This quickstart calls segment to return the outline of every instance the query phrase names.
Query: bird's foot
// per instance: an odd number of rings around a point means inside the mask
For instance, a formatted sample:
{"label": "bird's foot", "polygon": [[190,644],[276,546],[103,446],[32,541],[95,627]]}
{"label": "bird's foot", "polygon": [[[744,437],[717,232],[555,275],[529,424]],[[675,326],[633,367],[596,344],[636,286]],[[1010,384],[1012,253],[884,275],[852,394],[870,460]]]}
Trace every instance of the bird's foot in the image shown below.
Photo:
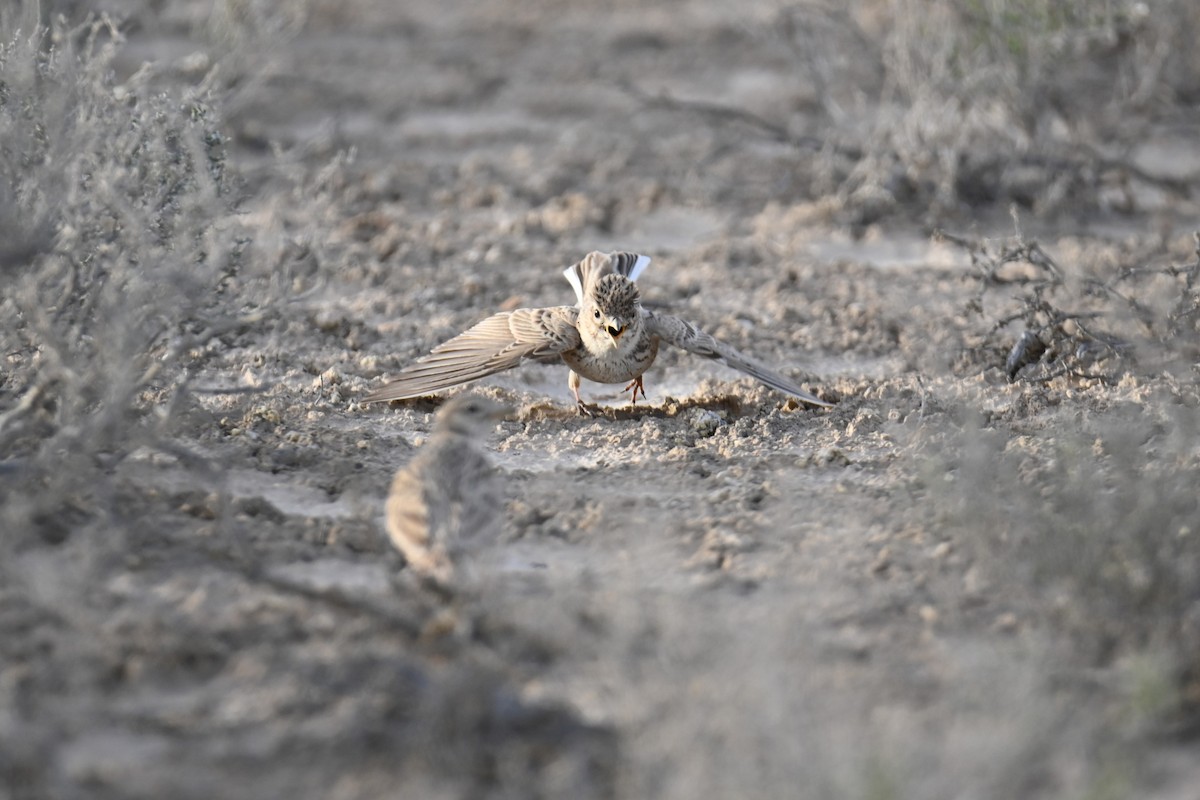
{"label": "bird's foot", "polygon": [[632,389],[631,403],[636,405],[639,390],[643,399],[646,399],[643,382],[643,377],[639,375],[626,386],[625,386],[623,391],[628,391]]}
{"label": "bird's foot", "polygon": [[[577,414],[582,417],[594,418],[595,414],[593,410],[585,404],[581,398],[578,385],[573,380],[570,386],[576,405]],[[576,374],[572,372],[573,378]]]}

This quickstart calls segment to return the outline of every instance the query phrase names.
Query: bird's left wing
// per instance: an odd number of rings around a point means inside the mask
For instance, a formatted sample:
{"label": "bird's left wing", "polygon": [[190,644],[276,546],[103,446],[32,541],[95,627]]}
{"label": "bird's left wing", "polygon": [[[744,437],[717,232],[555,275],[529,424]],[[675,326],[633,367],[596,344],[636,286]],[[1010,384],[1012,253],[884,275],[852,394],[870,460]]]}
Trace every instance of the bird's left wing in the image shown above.
{"label": "bird's left wing", "polygon": [[382,402],[425,396],[440,390],[464,384],[514,367],[526,358],[547,359],[578,347],[581,343],[576,325],[578,309],[567,306],[501,312],[485,319],[466,331],[436,347],[427,355],[402,370],[394,380],[364,397],[362,403]]}
{"label": "bird's left wing", "polygon": [[646,310],[645,315],[648,332],[659,337],[662,341],[697,355],[716,360],[756,379],[768,386],[812,405],[831,408],[831,404],[802,389],[791,380],[751,359],[699,329],[692,323],[671,315],[659,314]]}

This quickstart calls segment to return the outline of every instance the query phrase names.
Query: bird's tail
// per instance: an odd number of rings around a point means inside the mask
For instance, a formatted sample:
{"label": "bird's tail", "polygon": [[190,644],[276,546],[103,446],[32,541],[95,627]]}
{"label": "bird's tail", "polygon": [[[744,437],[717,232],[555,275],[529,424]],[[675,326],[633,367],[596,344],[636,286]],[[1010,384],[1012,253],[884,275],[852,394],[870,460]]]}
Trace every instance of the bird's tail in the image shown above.
{"label": "bird's tail", "polygon": [[574,289],[579,303],[582,304],[586,292],[604,275],[610,273],[619,274],[635,282],[652,260],[647,256],[626,252],[602,253],[598,251],[592,251],[579,262],[567,268],[563,273]]}

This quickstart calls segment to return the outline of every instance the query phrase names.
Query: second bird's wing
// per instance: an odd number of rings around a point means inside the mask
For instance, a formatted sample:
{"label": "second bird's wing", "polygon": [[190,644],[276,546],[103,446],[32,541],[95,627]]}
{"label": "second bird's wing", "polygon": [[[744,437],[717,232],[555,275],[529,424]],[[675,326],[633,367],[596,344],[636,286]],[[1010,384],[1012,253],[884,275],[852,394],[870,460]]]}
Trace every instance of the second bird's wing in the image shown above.
{"label": "second bird's wing", "polygon": [[697,355],[716,360],[758,380],[768,386],[812,405],[831,408],[831,404],[802,389],[791,380],[742,354],[734,348],[721,342],[689,322],[674,316],[645,311],[649,332],[669,344]]}
{"label": "second bird's wing", "polygon": [[513,368],[526,358],[546,359],[578,347],[581,343],[576,325],[577,308],[560,306],[551,308],[521,309],[497,314],[485,319],[466,331],[437,346],[427,355],[402,370],[396,378],[363,398],[362,403],[382,402],[423,396]]}
{"label": "second bird's wing", "polygon": [[435,547],[432,534],[441,524],[436,506],[432,508],[427,498],[419,462],[414,466],[400,470],[393,479],[385,507],[387,528],[390,539],[414,570],[423,574],[441,574],[448,577],[451,567],[441,547]]}

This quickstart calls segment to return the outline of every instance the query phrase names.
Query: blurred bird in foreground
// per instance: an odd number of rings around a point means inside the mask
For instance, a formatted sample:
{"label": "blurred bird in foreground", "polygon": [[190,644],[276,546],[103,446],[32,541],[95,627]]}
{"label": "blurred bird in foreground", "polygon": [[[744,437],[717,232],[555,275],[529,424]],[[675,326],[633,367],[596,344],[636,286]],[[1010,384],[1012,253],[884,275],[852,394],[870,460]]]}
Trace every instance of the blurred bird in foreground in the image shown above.
{"label": "blurred bird in foreground", "polygon": [[474,546],[485,545],[500,534],[502,499],[497,476],[484,450],[484,441],[495,422],[505,417],[511,409],[487,398],[473,395],[461,395],[448,400],[437,413],[433,434],[412,461],[394,475],[386,505],[386,523],[389,536],[416,574],[446,587],[454,578],[457,564]]}
{"label": "blurred bird in foreground", "polygon": [[624,390],[632,390],[631,402],[636,402],[639,390],[644,398],[643,373],[653,364],[661,342],[721,362],[810,405],[826,407],[832,405],[799,387],[796,383],[744,355],[682,319],[643,308],[635,281],[651,260],[646,256],[621,252],[608,254],[593,252],[564,272],[577,296],[577,305],[519,309],[495,314],[437,347],[401,372],[397,378],[364,397],[363,404],[419,397],[513,368],[526,358],[544,362],[564,361],[570,369],[568,384],[581,414],[591,413],[578,394],[582,377],[601,383],[628,383]]}

